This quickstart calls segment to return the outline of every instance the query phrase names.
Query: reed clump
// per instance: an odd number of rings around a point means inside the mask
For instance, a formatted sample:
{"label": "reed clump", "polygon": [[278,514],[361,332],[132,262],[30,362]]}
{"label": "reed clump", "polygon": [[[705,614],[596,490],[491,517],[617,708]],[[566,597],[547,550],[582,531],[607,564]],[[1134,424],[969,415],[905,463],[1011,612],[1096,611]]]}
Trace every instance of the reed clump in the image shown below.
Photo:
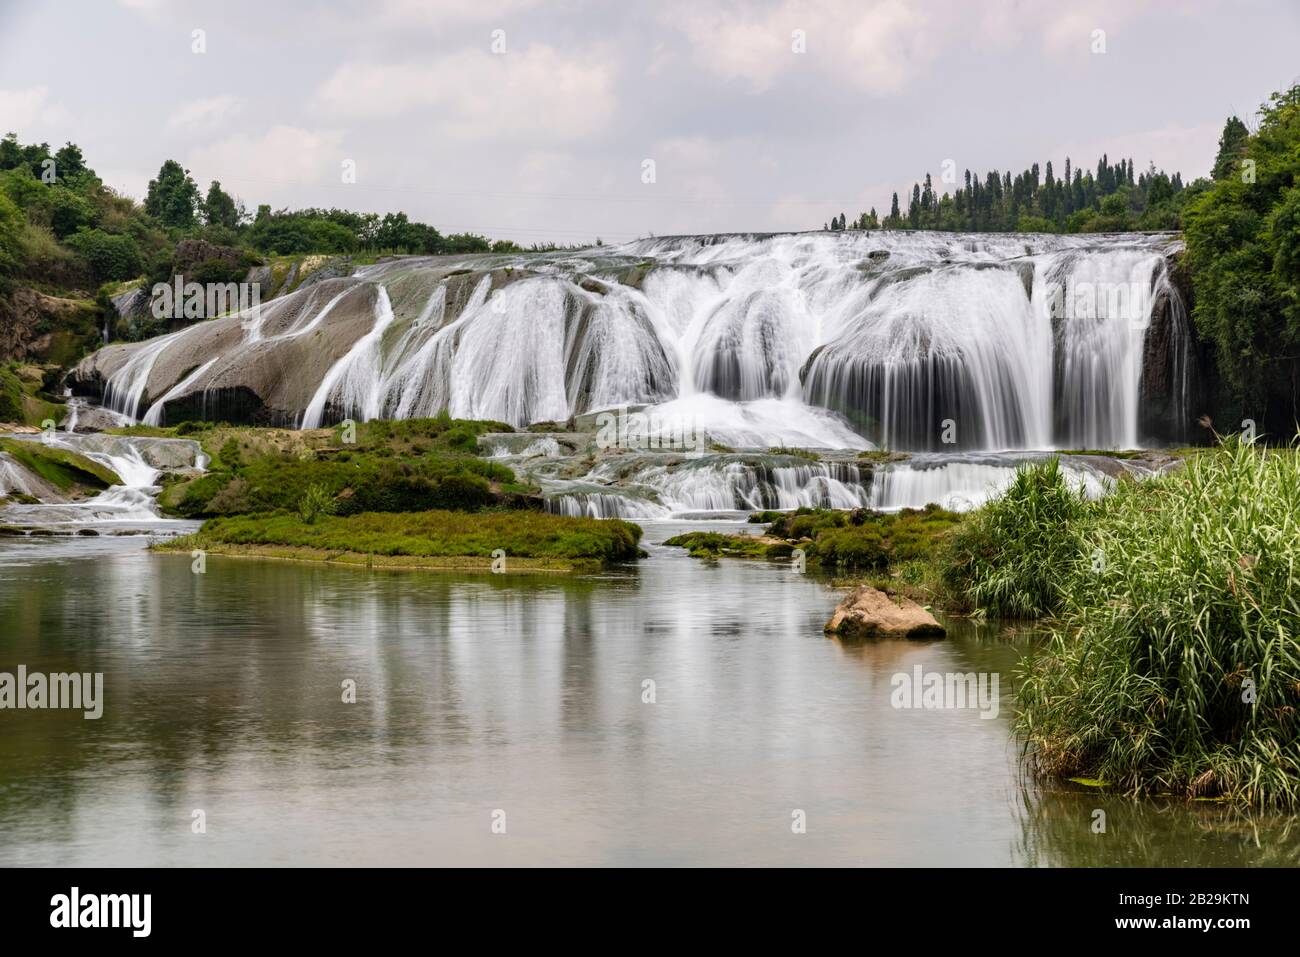
{"label": "reed clump", "polygon": [[1012,569],[1000,575],[1016,585],[998,589],[985,585],[980,595],[1026,595],[1016,606],[1052,605],[1061,618],[1047,646],[1022,664],[1017,722],[1031,767],[1044,775],[1092,777],[1131,794],[1171,793],[1192,798],[1219,798],[1260,807],[1293,809],[1300,805],[1300,461],[1296,449],[1265,449],[1231,439],[1219,448],[1189,458],[1181,470],[1141,482],[1122,482],[1102,501],[1084,504],[1072,559],[1052,534],[1043,542],[1041,586],[1030,587],[1025,533],[1001,523],[1013,537]]}

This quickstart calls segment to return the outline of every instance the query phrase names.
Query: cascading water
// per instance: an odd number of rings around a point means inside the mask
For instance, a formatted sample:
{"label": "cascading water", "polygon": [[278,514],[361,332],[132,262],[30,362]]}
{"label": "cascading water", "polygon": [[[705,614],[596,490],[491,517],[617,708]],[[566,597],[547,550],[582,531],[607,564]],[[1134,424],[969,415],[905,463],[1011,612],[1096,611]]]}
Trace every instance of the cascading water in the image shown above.
{"label": "cascading water", "polygon": [[698,435],[711,450],[885,449],[949,455],[950,459],[881,469],[873,482],[854,479],[845,463],[647,461],[640,476],[616,490],[600,473],[548,486],[549,507],[565,512],[636,517],[716,509],[788,508],[802,505],[887,507],[980,501],[1012,475],[1015,460],[973,461],[966,453],[1138,447],[1143,441],[1185,441],[1192,384],[1192,344],[1186,310],[1170,274],[1169,259],[1182,248],[1175,235],[968,235],[876,231],[758,236],[672,237],[575,252],[391,260],[291,293],[254,313],[202,323],[143,344],[109,347],[100,380],[106,406],[156,425],[175,415],[245,418],[317,427],[342,420],[450,415],[511,423],[564,422],[628,404],[647,415],[654,436]]}
{"label": "cascading water", "polygon": [[[576,482],[541,479],[548,510],[563,515],[636,519],[667,518],[691,513],[796,509],[800,507],[849,509],[863,507],[887,511],[922,507],[931,502],[959,512],[979,506],[1011,483],[1020,464],[1041,455],[989,453],[918,453],[906,461],[870,467],[847,461],[814,462],[786,456],[742,454],[707,455],[696,459],[656,461],[653,454],[634,459],[631,464],[614,460],[598,466]],[[1061,466],[1069,481],[1092,499],[1106,492],[1112,479],[1094,463],[1082,457],[1066,457]],[[540,453],[528,448],[516,457],[523,460]]]}
{"label": "cascading water", "polygon": [[13,504],[5,508],[5,521],[23,525],[78,525],[88,523],[131,523],[156,524],[161,520],[155,503],[160,475],[165,471],[185,469],[203,471],[208,460],[194,440],[111,435],[106,433],[78,434],[63,432],[49,432],[31,436],[19,435],[15,439],[42,443],[75,452],[111,470],[122,480],[122,484],[111,486],[93,497],[77,501],[50,501],[58,491],[38,483],[33,487],[32,476],[0,453],[0,495],[17,490],[46,500],[39,504]]}
{"label": "cascading water", "polygon": [[[140,344],[105,377],[104,402],[125,414],[166,421],[166,406],[208,389],[215,377],[260,396],[276,384],[239,382],[247,360],[305,347],[342,323],[355,323],[359,295],[372,301],[371,317],[306,394],[286,395],[272,417],[314,426],[350,418],[427,416],[439,412],[525,425],[630,403],[647,404],[706,430],[715,441],[733,446],[818,445],[834,448],[880,446],[910,450],[1006,450],[1135,447],[1142,439],[1139,405],[1151,377],[1149,330],[1154,312],[1170,317],[1169,350],[1161,371],[1174,405],[1186,406],[1191,349],[1184,310],[1168,277],[1167,257],[1179,247],[1174,236],[964,235],[879,232],[653,239],[578,253],[399,260],[374,265],[324,291],[315,286],[271,303],[213,346],[227,361],[202,353],[201,334],[219,339],[219,320]],[[182,348],[200,361],[166,358]]]}

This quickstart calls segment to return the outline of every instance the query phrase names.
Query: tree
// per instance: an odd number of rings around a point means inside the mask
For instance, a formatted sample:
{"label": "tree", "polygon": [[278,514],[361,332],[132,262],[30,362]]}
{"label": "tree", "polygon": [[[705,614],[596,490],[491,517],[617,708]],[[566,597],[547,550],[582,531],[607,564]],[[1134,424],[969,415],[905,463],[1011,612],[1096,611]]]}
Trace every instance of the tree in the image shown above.
{"label": "tree", "polygon": [[22,259],[22,234],[24,219],[22,212],[4,193],[0,191],[0,290],[6,277],[17,269]]}
{"label": "tree", "polygon": [[222,190],[220,181],[212,180],[206,198],[203,205],[205,221],[208,225],[214,225],[233,229],[238,225],[239,217],[237,206],[233,198]]}
{"label": "tree", "polygon": [[1234,115],[1227,119],[1219,141],[1219,147],[1212,171],[1212,177],[1216,180],[1224,179],[1235,172],[1250,132],[1243,122]]}
{"label": "tree", "polygon": [[[1237,404],[1234,413],[1260,420],[1263,432],[1293,431],[1300,398],[1300,247],[1300,169],[1300,89],[1300,85],[1275,95],[1261,108],[1258,132],[1239,139],[1243,124],[1233,118],[1226,124],[1215,166],[1216,179],[1202,191],[1190,186],[1184,193],[1197,193],[1187,206],[1185,234],[1193,292],[1193,318],[1202,342],[1211,342],[1228,401]],[[1241,157],[1256,162],[1255,181],[1247,183],[1232,173]]]}
{"label": "tree", "polygon": [[82,152],[79,147],[69,141],[54,154],[56,175],[60,177],[73,177],[88,171]]}
{"label": "tree", "polygon": [[156,179],[149,182],[144,210],[165,225],[179,229],[191,229],[195,224],[195,214],[200,205],[200,191],[188,172],[173,160],[167,160],[163,164]]}

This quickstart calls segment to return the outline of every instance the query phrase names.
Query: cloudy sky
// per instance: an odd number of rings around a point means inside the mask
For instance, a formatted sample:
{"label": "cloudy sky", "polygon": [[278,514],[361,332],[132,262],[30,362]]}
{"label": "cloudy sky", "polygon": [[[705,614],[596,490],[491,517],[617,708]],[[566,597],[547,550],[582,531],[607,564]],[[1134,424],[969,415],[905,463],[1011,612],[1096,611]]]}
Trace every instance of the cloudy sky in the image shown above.
{"label": "cloudy sky", "polygon": [[[1235,112],[1247,120],[1267,94],[1300,78],[1300,4],[1293,0],[928,0],[687,0],[642,4],[593,0],[379,0],[332,2],[136,0],[49,3],[0,0],[0,127],[25,141],[77,142],[108,184],[138,198],[164,158],[181,160],[204,189],[215,178],[248,206],[337,206],[377,212],[403,210],[446,231],[469,230],[521,242],[615,240],[653,234],[815,228],[837,213],[888,208],[890,195],[953,159],[957,170],[1021,169],[1035,161],[1094,163],[1102,151],[1196,176],[1207,172],[1225,116]],[[342,182],[347,160],[355,164],[356,182]],[[654,182],[645,182],[646,159],[654,162]]]}

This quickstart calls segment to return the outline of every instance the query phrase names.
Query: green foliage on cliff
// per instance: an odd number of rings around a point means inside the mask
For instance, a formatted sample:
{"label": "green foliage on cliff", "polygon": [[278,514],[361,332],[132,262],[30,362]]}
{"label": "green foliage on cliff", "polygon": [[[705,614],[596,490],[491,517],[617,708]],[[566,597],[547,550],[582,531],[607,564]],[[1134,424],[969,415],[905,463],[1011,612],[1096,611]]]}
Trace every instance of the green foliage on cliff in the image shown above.
{"label": "green foliage on cliff", "polygon": [[1226,128],[1213,186],[1188,208],[1186,231],[1187,253],[1194,293],[1194,320],[1201,338],[1213,345],[1215,359],[1235,414],[1270,423],[1278,430],[1293,431],[1300,398],[1300,85],[1275,95],[1260,109],[1258,130],[1251,136]]}

